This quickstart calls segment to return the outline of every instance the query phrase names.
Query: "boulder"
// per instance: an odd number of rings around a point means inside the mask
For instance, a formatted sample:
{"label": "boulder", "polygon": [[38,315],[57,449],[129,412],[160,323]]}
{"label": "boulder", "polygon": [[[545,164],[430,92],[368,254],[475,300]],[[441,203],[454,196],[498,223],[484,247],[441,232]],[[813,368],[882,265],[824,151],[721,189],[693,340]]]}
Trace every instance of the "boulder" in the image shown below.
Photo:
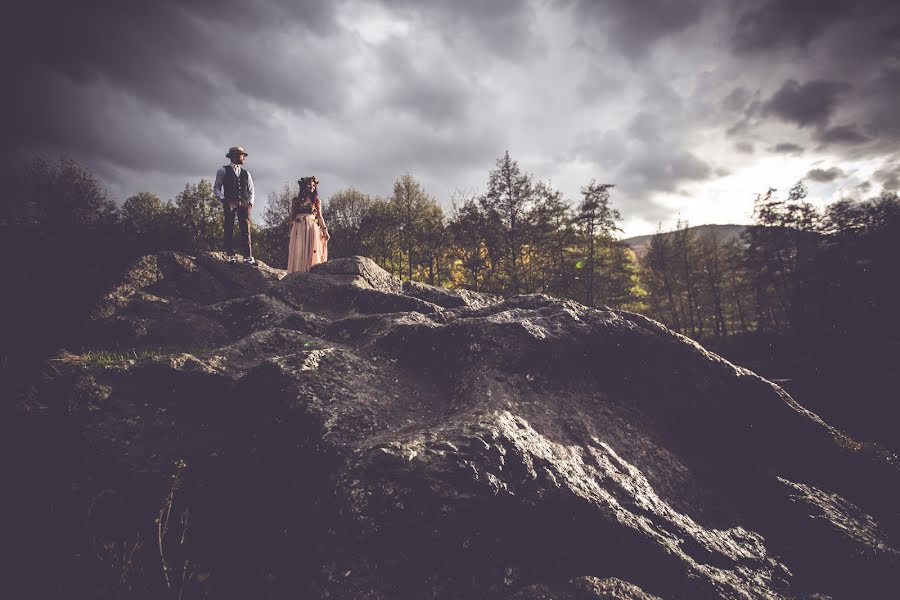
{"label": "boulder", "polygon": [[[25,456],[41,456],[39,493],[26,524],[43,532],[23,545],[17,570],[40,590],[78,589],[93,597],[325,598],[652,599],[878,598],[897,588],[900,481],[896,457],[883,449],[859,444],[795,402],[780,388],[637,313],[592,308],[538,294],[502,299],[398,281],[365,258],[338,259],[295,274],[228,264],[216,254],[193,257],[169,253],[145,258],[98,307],[92,328],[116,318],[129,324],[141,319],[194,348],[159,349],[102,362],[92,353],[61,354],[21,412],[30,438],[21,442]],[[106,333],[97,340],[140,347],[139,335]]]}

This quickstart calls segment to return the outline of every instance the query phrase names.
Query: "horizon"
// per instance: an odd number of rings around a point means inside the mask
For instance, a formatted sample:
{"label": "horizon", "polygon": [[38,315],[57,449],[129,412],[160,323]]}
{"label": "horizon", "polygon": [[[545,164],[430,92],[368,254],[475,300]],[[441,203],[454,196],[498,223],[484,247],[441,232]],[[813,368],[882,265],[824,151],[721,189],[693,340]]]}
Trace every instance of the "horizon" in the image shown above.
{"label": "horizon", "polygon": [[[13,161],[35,156],[70,156],[97,175],[117,203],[144,190],[170,200],[189,183],[212,179],[230,145],[244,146],[261,202],[284,185],[312,172],[319,177],[323,198],[351,185],[370,195],[388,196],[397,177],[410,172],[447,211],[452,195],[484,192],[488,173],[506,150],[533,179],[552,183],[573,204],[590,180],[614,184],[612,203],[622,216],[623,239],[673,228],[679,219],[692,224],[750,224],[754,197],[773,186],[783,194],[800,179],[810,188],[807,200],[819,209],[841,198],[868,198],[900,187],[900,122],[895,106],[900,89],[900,65],[897,58],[900,6],[886,0],[803,2],[776,0],[609,2],[535,0],[531,2],[448,7],[440,3],[347,2],[308,1],[285,6],[220,2],[218,12],[173,2],[114,9],[95,1],[49,11],[23,4],[12,10],[12,43],[18,49],[11,80],[22,82],[3,118],[13,141]],[[230,40],[243,40],[235,52]]]}

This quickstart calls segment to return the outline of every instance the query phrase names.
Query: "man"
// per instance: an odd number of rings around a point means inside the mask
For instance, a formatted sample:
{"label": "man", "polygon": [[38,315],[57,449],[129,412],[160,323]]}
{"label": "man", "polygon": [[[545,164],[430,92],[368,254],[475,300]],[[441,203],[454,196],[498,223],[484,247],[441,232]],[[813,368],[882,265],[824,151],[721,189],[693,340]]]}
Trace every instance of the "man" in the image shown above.
{"label": "man", "polygon": [[226,157],[231,158],[231,164],[223,166],[217,171],[214,187],[214,194],[223,203],[224,213],[224,247],[230,263],[237,263],[233,245],[233,228],[236,215],[239,223],[240,237],[245,263],[253,265],[258,264],[252,256],[252,251],[250,231],[250,214],[254,201],[255,195],[253,181],[248,171],[242,167],[248,154],[240,146],[230,147]]}

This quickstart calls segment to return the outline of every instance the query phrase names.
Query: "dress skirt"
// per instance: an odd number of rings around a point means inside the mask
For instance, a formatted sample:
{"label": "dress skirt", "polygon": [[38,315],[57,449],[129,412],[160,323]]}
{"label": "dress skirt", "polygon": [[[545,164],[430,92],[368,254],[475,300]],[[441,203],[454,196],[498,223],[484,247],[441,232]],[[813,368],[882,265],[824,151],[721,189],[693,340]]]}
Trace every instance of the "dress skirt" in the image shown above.
{"label": "dress skirt", "polygon": [[288,272],[308,272],[312,266],[327,261],[327,241],[323,238],[324,233],[313,214],[299,216],[292,224],[289,241]]}

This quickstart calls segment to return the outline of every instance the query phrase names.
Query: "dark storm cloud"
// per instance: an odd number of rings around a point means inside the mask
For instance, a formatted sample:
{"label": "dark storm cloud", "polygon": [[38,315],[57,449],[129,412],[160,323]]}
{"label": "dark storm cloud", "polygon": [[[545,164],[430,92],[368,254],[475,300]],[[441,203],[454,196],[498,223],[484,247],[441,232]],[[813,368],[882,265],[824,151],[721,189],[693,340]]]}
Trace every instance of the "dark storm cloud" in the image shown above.
{"label": "dark storm cloud", "polygon": [[422,57],[409,52],[406,45],[398,41],[385,44],[380,50],[378,57],[384,77],[380,83],[381,96],[373,99],[373,105],[389,107],[391,111],[400,110],[411,114],[424,123],[446,125],[460,122],[476,98],[476,84],[468,80],[440,57]]}
{"label": "dark storm cloud", "polygon": [[637,154],[633,159],[627,162],[623,173],[626,179],[632,181],[642,191],[657,189],[673,192],[677,191],[680,184],[687,182],[700,181],[710,178],[713,173],[713,167],[690,152],[684,151],[671,154],[666,148],[652,148],[641,154]]}
{"label": "dark storm cloud", "polygon": [[[170,1],[147,3],[89,1],[77,3],[33,2],[16,15],[16,48],[23,59],[14,64],[14,73],[25,82],[23,92],[12,100],[16,119],[10,125],[16,144],[28,147],[56,146],[68,152],[76,148],[79,155],[105,155],[129,168],[152,157],[154,165],[167,166],[166,156],[151,156],[145,148],[168,129],[158,124],[169,115],[190,124],[188,130],[169,129],[190,141],[177,140],[178,147],[197,145],[189,138],[216,129],[235,134],[246,127],[266,121],[263,111],[251,110],[251,102],[265,102],[322,111],[338,106],[342,96],[332,78],[322,78],[313,86],[317,45],[301,39],[295,42],[307,46],[294,56],[273,44],[280,41],[277,25],[287,19],[310,38],[333,28],[333,15],[327,2],[213,2],[204,0],[187,4]],[[171,139],[169,155],[184,164],[188,153],[176,151]]]}
{"label": "dark storm cloud", "polygon": [[735,19],[731,40],[733,49],[739,54],[766,53],[784,50],[807,51],[813,42],[817,42],[835,30],[850,24],[854,32],[844,40],[851,43],[844,49],[856,57],[884,55],[885,46],[891,44],[890,39],[897,23],[898,5],[891,0],[857,0],[850,2],[842,0],[737,0],[733,3]]}
{"label": "dark storm cloud", "polygon": [[577,87],[577,91],[582,100],[586,102],[593,102],[605,98],[613,98],[624,86],[622,79],[613,75],[596,63],[593,63],[588,69],[584,77],[579,83]]}
{"label": "dark storm cloud", "polygon": [[877,75],[867,82],[861,91],[860,108],[860,116],[861,126],[864,132],[875,138],[886,151],[893,152],[900,141],[900,112],[897,99],[900,98],[900,66],[897,62],[900,55],[900,25],[896,28],[894,58],[892,63],[884,66],[877,71]]}
{"label": "dark storm cloud", "polygon": [[827,183],[832,182],[838,179],[846,177],[846,173],[841,169],[837,167],[832,167],[826,170],[820,168],[816,168],[808,171],[805,177],[819,183]]}
{"label": "dark storm cloud", "polygon": [[645,56],[655,43],[667,36],[678,33],[699,22],[702,18],[705,3],[701,0],[573,0],[577,16],[589,23],[599,24],[608,34],[613,47],[618,51],[634,58]]}
{"label": "dark storm cloud", "polygon": [[781,87],[764,105],[763,109],[766,113],[774,115],[786,121],[792,122],[801,127],[809,125],[823,126],[827,124],[837,106],[839,97],[843,93],[851,89],[850,85],[844,82],[839,82],[823,80],[814,80],[801,84],[793,79],[789,79]]}
{"label": "dark storm cloud", "polygon": [[440,0],[381,0],[380,5],[401,15],[414,18],[443,37],[448,46],[453,47],[472,39],[495,55],[514,61],[542,52],[543,48],[536,42],[532,30],[538,25],[533,9],[528,3],[517,0],[458,0],[452,3]]}
{"label": "dark storm cloud", "polygon": [[641,112],[634,117],[628,127],[628,132],[636,139],[648,144],[654,144],[661,141],[659,119],[656,114],[645,112]]}
{"label": "dark storm cloud", "polygon": [[671,207],[656,200],[655,194],[659,192],[674,194],[685,195],[685,186],[709,180],[715,176],[726,176],[725,169],[716,169],[693,153],[686,151],[675,151],[663,146],[651,146],[638,150],[631,150],[625,162],[618,171],[614,181],[620,194],[625,195],[628,215],[638,215],[649,223],[656,224],[671,220],[673,216]]}
{"label": "dark storm cloud", "polygon": [[809,127],[810,140],[855,158],[892,151],[900,139],[900,111],[896,110],[896,98],[900,96],[900,68],[896,65],[900,52],[900,3],[890,0],[858,0],[852,3],[841,0],[737,0],[733,5],[731,43],[737,59],[746,64],[769,64],[779,67],[792,65],[790,79],[770,97],[763,116],[775,117],[802,127]]}
{"label": "dark storm cloud", "polygon": [[753,95],[745,86],[740,86],[733,89],[721,102],[722,108],[730,112],[744,112],[748,107]]}
{"label": "dark storm cloud", "polygon": [[23,56],[32,57],[36,63],[83,83],[101,78],[130,89],[141,96],[170,106],[177,112],[195,109],[198,100],[209,100],[216,85],[208,85],[210,79],[230,81],[239,86],[244,78],[256,76],[263,59],[247,58],[265,56],[266,61],[277,60],[277,53],[254,34],[283,22],[295,24],[312,36],[314,31],[331,29],[333,17],[327,2],[253,2],[230,0],[215,2],[204,0],[187,3],[166,0],[150,3],[88,1],[76,3],[55,3],[47,8],[41,2],[29,4],[26,12],[20,15],[22,36],[16,43]]}
{"label": "dark storm cloud", "polygon": [[884,189],[893,191],[900,189],[900,163],[897,163],[878,170],[873,175],[876,180],[879,181]]}
{"label": "dark storm cloud", "polygon": [[824,32],[830,25],[852,13],[854,4],[845,0],[772,0],[764,2],[750,1],[736,1],[737,15],[732,42],[735,50],[740,53],[767,51],[784,46],[805,46]]}
{"label": "dark storm cloud", "polygon": [[563,158],[564,161],[573,160],[585,160],[594,163],[606,171],[612,171],[618,168],[625,160],[625,148],[629,139],[623,134],[613,130],[593,131],[577,134],[570,155]]}
{"label": "dark storm cloud", "polygon": [[[186,130],[181,122],[164,113],[150,111],[133,99],[123,99],[116,91],[101,87],[84,94],[77,85],[61,77],[54,77],[37,88],[37,94],[32,103],[33,114],[41,116],[38,126],[26,131],[30,142],[38,147],[58,146],[60,151],[72,154],[80,160],[96,161],[111,160],[126,168],[138,169],[149,168],[182,173],[202,164],[202,155],[209,151],[204,138]],[[57,98],[67,98],[66,102],[58,103]]]}
{"label": "dark storm cloud", "polygon": [[770,152],[785,154],[801,154],[804,150],[804,148],[794,143],[786,142],[781,142],[769,148]]}
{"label": "dark storm cloud", "polygon": [[861,133],[854,125],[844,125],[831,128],[825,130],[819,135],[819,139],[826,144],[854,145],[864,143],[870,140],[870,138]]}

